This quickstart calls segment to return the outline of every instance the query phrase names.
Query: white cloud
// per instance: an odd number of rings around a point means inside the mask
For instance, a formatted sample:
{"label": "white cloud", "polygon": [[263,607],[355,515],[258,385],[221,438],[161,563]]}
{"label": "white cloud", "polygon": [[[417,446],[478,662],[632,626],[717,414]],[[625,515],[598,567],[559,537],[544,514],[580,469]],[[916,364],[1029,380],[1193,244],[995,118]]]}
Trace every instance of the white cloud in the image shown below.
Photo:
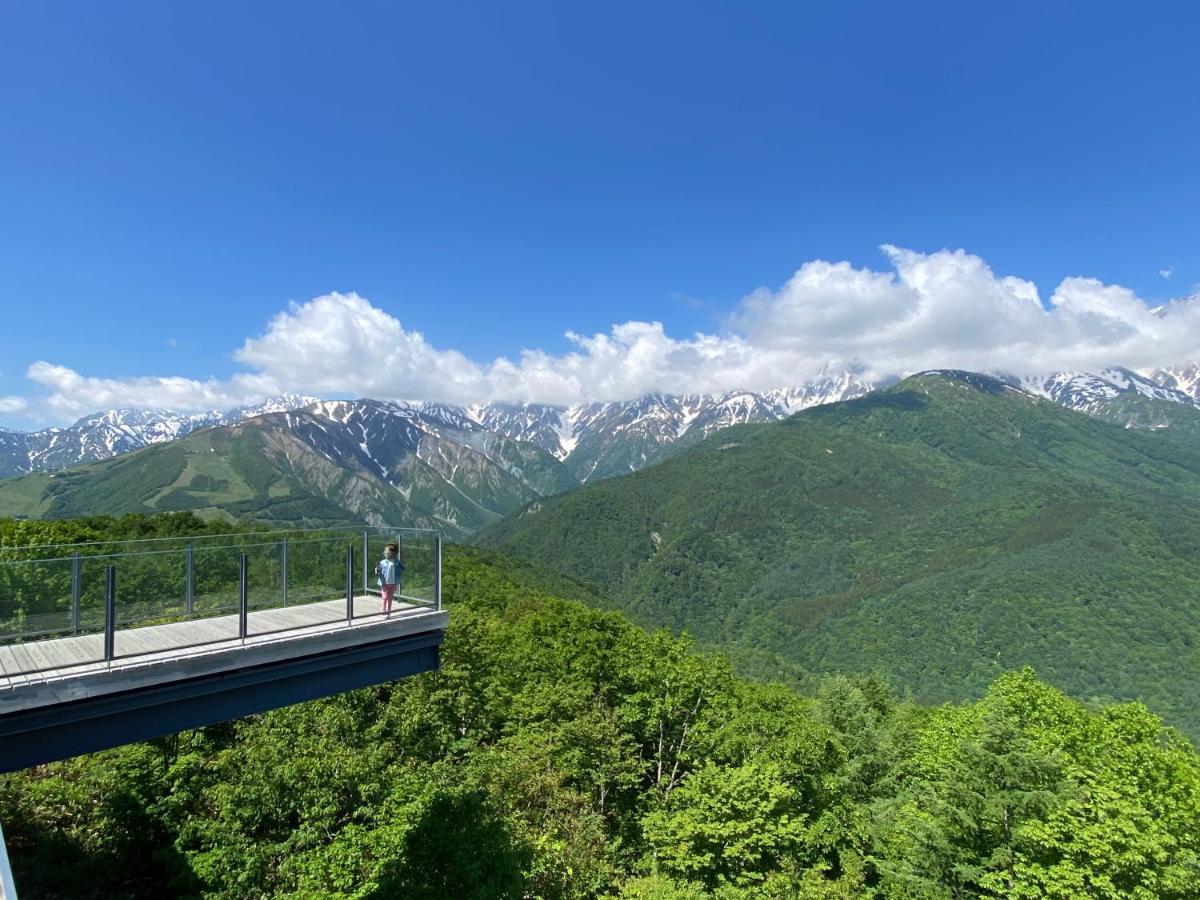
{"label": "white cloud", "polygon": [[1170,279],[1174,272],[1174,266],[1170,266],[1159,270],[1160,276],[1165,279]]}
{"label": "white cloud", "polygon": [[18,396],[0,396],[0,414],[11,414],[23,412],[27,409],[28,403],[25,398]]}
{"label": "white cloud", "polygon": [[221,382],[214,379],[203,381],[176,376],[166,377],[151,376],[128,379],[116,379],[84,376],[70,368],[38,360],[29,367],[26,374],[30,380],[50,391],[39,402],[58,419],[67,419],[100,409],[125,407],[154,408],[188,411],[229,408],[238,405],[246,394],[239,391],[240,377],[230,382]]}
{"label": "white cloud", "polygon": [[483,370],[456,350],[435,350],[419,332],[405,330],[397,319],[355,294],[330,293],[302,304],[294,303],[273,318],[263,337],[248,339],[234,355],[237,360],[254,368],[264,387],[273,393],[282,390],[323,394],[349,393],[388,397],[477,397],[487,390]]}
{"label": "white cloud", "polygon": [[454,349],[433,347],[422,334],[358,295],[334,293],[291,305],[272,319],[262,335],[247,339],[234,356],[247,370],[226,381],[165,377],[118,379],[88,377],[59,365],[40,361],[29,368],[28,378],[50,391],[40,402],[52,414],[64,418],[111,406],[157,406],[189,411],[250,403],[281,392],[459,401],[514,400],[559,403],[629,398],[649,392],[709,392],[737,388],[762,389],[802,382],[827,366],[859,364],[867,375],[881,376],[941,367],[1024,373],[1075,369],[1096,370],[1112,365],[1146,368],[1195,360],[1200,346],[1200,303],[1180,299],[1153,311],[1129,289],[1078,276],[1064,279],[1044,305],[1032,281],[995,274],[983,259],[961,250],[924,253],[884,245],[890,270],[880,271],[818,260],[806,263],[778,290],[760,288],[743,299],[728,317],[722,333],[671,337],[661,323],[631,321],[591,335],[566,332],[573,347],[561,355],[530,348],[515,357],[477,363]]}

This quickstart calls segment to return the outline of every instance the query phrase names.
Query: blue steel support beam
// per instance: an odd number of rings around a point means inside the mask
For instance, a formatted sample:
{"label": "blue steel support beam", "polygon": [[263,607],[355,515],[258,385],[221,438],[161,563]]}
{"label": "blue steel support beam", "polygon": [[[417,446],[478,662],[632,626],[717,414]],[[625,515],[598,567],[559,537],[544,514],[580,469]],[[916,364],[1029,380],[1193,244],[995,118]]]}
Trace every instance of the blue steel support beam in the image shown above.
{"label": "blue steel support beam", "polygon": [[389,681],[437,668],[444,632],[439,630],[177,681],[161,686],[149,686],[103,697],[79,699],[47,707],[0,715],[0,772],[6,772],[241,717],[300,702]]}

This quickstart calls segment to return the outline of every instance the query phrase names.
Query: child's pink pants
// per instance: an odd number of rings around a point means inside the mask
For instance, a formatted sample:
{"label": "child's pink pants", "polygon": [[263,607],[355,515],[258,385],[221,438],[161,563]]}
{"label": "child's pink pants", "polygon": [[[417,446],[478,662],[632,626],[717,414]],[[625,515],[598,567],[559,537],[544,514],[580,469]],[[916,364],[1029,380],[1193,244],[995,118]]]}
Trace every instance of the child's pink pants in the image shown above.
{"label": "child's pink pants", "polygon": [[380,587],[383,603],[383,609],[386,613],[391,611],[393,598],[397,588],[397,584],[385,584]]}

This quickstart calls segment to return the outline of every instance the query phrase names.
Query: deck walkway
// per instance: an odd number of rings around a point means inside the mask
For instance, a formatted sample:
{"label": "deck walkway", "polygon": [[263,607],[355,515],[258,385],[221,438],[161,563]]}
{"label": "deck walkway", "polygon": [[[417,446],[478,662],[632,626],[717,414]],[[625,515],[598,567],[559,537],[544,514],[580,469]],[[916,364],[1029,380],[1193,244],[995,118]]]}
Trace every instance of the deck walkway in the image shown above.
{"label": "deck walkway", "polygon": [[[42,639],[0,646],[0,710],[4,705],[4,688],[117,667],[129,663],[143,663],[178,658],[181,651],[200,652],[257,643],[285,634],[296,637],[347,626],[347,600],[343,597],[335,600],[306,603],[249,611],[247,618],[247,636],[244,642],[239,636],[239,622],[236,614],[187,619],[166,624],[118,627],[114,635],[114,660],[104,661],[103,633],[97,633],[54,639]],[[384,620],[379,596],[367,594],[354,597],[354,624]],[[395,619],[429,611],[429,606],[396,601],[390,618]]]}

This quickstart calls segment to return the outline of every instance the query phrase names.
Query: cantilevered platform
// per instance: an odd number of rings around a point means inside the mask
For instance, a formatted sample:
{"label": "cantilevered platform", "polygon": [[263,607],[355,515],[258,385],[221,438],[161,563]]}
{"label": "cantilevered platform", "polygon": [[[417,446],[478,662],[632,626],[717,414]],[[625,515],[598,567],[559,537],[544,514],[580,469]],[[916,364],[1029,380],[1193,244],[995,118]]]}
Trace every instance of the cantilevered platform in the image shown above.
{"label": "cantilevered platform", "polygon": [[0,646],[0,662],[8,673],[43,668],[41,672],[0,677],[0,771],[9,771],[196,727],[438,668],[438,652],[448,619],[444,611],[398,602],[389,616],[382,615],[378,596],[354,597],[354,619],[346,619],[346,599],[248,613],[245,638],[238,638],[238,615],[121,630],[115,633],[115,657],[110,662],[96,662],[99,634]]}
{"label": "cantilevered platform", "polygon": [[[1,548],[0,571],[0,773],[239,717],[437,668],[447,621],[441,602],[442,535],[433,530],[372,527],[202,536],[52,547]],[[404,593],[386,616],[372,585],[373,562],[384,553],[385,543],[398,548],[406,562]]]}

